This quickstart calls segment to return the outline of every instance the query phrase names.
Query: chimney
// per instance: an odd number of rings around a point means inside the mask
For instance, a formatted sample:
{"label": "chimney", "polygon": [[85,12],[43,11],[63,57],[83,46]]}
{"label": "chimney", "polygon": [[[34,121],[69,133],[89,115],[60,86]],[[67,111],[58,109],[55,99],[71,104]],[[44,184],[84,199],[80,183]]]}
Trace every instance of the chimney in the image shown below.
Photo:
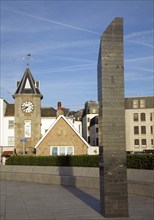
{"label": "chimney", "polygon": [[58,102],[57,105],[57,110],[61,110],[61,102]]}
{"label": "chimney", "polygon": [[56,115],[58,119],[58,116],[63,115],[64,115],[64,112],[61,106],[62,106],[60,101],[59,103],[58,101],[57,106],[57,110]]}

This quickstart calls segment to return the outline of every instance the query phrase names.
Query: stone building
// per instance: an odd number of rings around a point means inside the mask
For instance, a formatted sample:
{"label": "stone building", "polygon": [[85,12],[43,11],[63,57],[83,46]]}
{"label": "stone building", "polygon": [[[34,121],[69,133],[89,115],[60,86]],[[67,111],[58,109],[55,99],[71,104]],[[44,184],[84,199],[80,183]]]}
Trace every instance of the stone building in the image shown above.
{"label": "stone building", "polygon": [[[68,114],[68,109],[62,107],[59,101],[57,109],[50,107],[45,108],[41,107],[41,101],[44,96],[40,93],[39,82],[34,79],[28,65],[25,71],[21,80],[17,82],[17,88],[13,96],[15,103],[11,104],[1,98],[0,99],[0,121],[1,119],[0,128],[0,144],[2,156],[8,156],[13,153],[22,154],[33,154],[33,150],[36,145],[48,130],[51,126],[56,121],[58,116],[64,115],[66,121],[71,124],[81,138],[82,138],[82,126],[81,119],[78,112],[76,116],[71,115],[70,117]],[[80,154],[85,154],[85,148],[83,148],[83,152],[80,151]],[[75,148],[74,153],[78,152]],[[74,146],[77,147],[77,142]],[[65,144],[61,142],[62,146]],[[85,140],[83,141],[87,144]],[[67,138],[67,136],[64,137]]]}
{"label": "stone building", "polygon": [[36,145],[35,147],[36,151],[36,155],[46,156],[51,155],[53,156],[58,155],[80,155],[85,154],[87,153],[87,149],[89,146],[88,144],[77,131],[73,125],[62,115],[60,115]]}
{"label": "stone building", "polygon": [[82,117],[82,135],[85,140],[90,144],[90,120],[94,117],[98,115],[98,103],[97,103],[94,101],[87,101],[85,104]]}
{"label": "stone building", "polygon": [[125,101],[125,121],[126,127],[125,125],[126,135],[126,146],[127,152],[131,153],[154,152],[154,98],[153,96],[151,97],[138,97],[126,98]]}
{"label": "stone building", "polygon": [[[154,96],[143,96],[139,97],[133,97],[125,98],[125,126],[126,146],[126,152],[131,154],[138,153],[154,153]],[[90,145],[93,146],[98,146],[98,134],[98,119],[97,121],[98,113],[95,117],[91,117],[89,124],[90,122]],[[88,118],[88,115],[84,115],[85,118]],[[85,126],[83,124],[83,130]]]}

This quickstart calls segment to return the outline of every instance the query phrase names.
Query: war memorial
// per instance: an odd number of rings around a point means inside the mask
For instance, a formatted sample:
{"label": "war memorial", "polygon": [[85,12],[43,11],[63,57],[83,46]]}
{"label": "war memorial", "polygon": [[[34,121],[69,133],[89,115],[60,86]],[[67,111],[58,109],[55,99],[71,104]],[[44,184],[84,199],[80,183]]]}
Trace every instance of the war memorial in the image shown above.
{"label": "war memorial", "polygon": [[125,117],[124,94],[124,63],[123,40],[123,18],[115,18],[112,22],[107,28],[104,32],[101,38],[98,62],[98,90],[99,112],[99,138],[100,160],[100,195],[101,209],[103,216],[110,217],[117,217],[128,216],[127,182],[126,165],[125,133]]}

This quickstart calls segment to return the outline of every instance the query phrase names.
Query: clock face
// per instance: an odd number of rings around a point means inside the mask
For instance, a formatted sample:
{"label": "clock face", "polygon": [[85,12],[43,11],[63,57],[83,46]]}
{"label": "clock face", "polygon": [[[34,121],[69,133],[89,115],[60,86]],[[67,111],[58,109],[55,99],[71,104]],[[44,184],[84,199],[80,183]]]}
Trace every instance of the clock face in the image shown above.
{"label": "clock face", "polygon": [[34,107],[32,103],[33,102],[27,101],[25,102],[21,105],[21,107],[22,111],[26,113],[31,113],[33,111]]}

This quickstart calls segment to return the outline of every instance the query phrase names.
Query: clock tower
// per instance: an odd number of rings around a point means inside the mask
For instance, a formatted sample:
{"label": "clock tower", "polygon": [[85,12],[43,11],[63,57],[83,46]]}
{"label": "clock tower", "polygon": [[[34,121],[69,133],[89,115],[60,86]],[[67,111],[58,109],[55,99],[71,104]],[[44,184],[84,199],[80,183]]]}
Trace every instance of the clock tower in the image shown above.
{"label": "clock tower", "polygon": [[32,154],[33,149],[35,145],[39,140],[41,136],[41,100],[43,97],[40,92],[39,87],[39,82],[35,81],[29,68],[29,66],[28,65],[21,80],[17,82],[17,88],[13,97],[15,100],[15,145],[16,153],[19,154],[24,154],[27,152],[28,155]]}

